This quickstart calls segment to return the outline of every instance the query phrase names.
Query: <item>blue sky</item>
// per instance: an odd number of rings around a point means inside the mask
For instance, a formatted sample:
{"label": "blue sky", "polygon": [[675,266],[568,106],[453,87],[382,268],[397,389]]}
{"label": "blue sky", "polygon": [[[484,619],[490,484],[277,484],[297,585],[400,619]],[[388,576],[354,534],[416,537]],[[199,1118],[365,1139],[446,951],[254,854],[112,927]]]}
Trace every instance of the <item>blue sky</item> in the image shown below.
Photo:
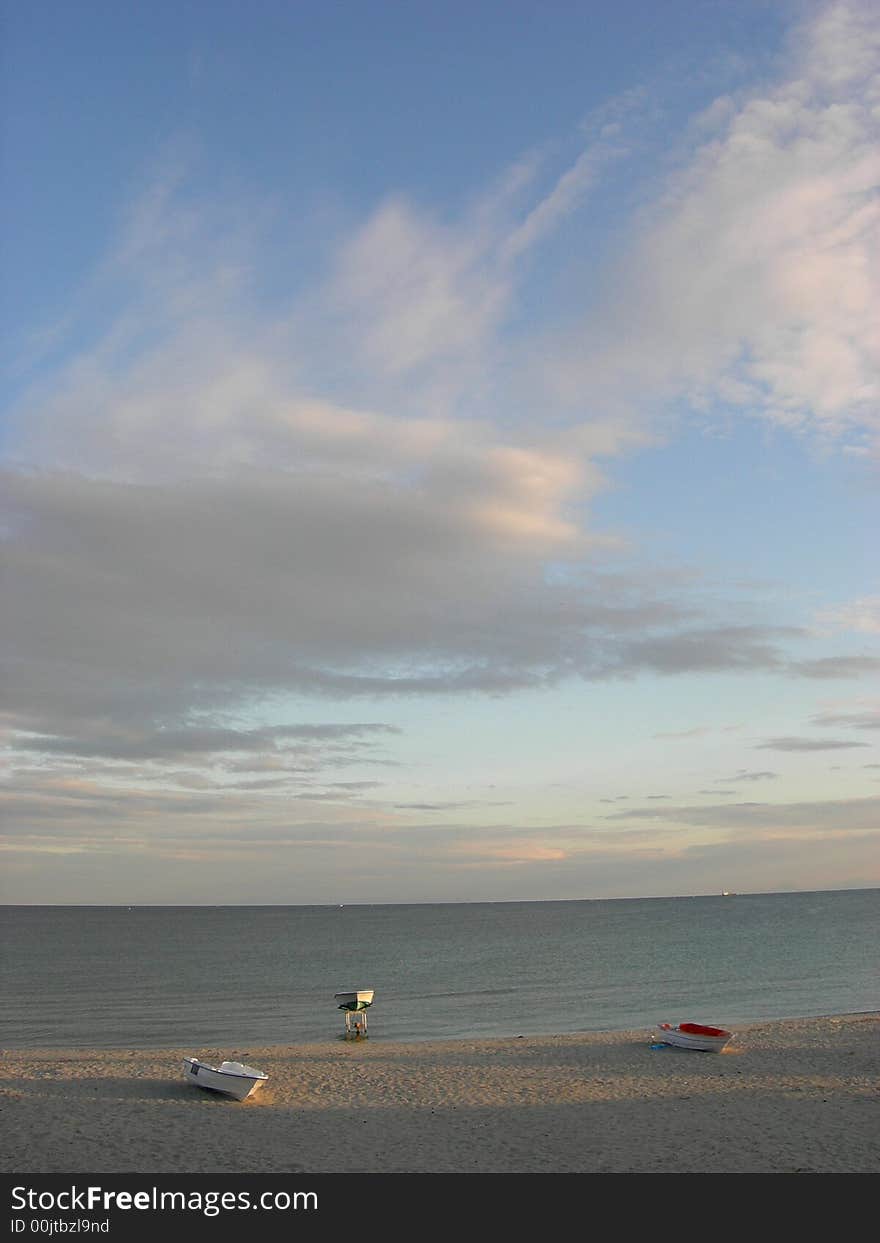
{"label": "blue sky", "polygon": [[4,617],[4,900],[12,902],[292,903],[540,899],[860,887],[880,884],[877,528],[880,24],[870,3],[476,3],[4,5],[3,63]]}

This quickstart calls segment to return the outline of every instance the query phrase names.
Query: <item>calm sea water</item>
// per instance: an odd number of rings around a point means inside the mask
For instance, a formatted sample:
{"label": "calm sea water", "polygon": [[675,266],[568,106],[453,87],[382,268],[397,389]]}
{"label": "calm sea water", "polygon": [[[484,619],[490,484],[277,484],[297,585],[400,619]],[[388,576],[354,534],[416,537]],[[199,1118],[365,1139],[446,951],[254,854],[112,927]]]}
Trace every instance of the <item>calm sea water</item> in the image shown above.
{"label": "calm sea water", "polygon": [[656,1022],[691,1020],[729,1025],[766,1019],[880,1010],[880,889],[789,894],[522,903],[284,907],[0,907],[0,1043],[4,1048],[51,1047],[203,1048],[308,1042],[340,1036],[344,1020],[332,996],[343,989],[374,988],[369,1033],[373,1039],[405,1040],[650,1028]]}

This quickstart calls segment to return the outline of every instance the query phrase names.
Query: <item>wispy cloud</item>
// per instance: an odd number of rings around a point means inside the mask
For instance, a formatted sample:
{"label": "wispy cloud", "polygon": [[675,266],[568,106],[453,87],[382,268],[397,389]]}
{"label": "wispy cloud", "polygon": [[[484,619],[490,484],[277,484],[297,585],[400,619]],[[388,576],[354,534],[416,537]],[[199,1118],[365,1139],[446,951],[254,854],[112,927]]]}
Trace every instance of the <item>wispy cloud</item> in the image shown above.
{"label": "wispy cloud", "polygon": [[664,809],[639,807],[615,813],[604,819],[621,820],[661,819],[670,825],[681,824],[722,829],[731,828],[796,830],[805,834],[815,832],[837,832],[842,834],[864,831],[876,836],[878,829],[878,812],[880,808],[880,797],[856,799],[799,801],[783,803],[749,802],[730,804],[695,806],[678,805]]}
{"label": "wispy cloud", "polygon": [[750,782],[777,778],[779,774],[769,770],[759,771],[753,771],[739,770],[736,774],[716,779],[718,782],[731,783],[746,781]]}
{"label": "wispy cloud", "polygon": [[820,727],[831,726],[848,726],[860,729],[880,729],[880,709],[876,708],[858,712],[838,712],[828,711],[820,713],[811,719],[811,723]]}
{"label": "wispy cloud", "polygon": [[755,745],[757,749],[766,749],[793,752],[807,752],[846,749],[869,746],[869,744],[858,741],[834,739],[814,739],[801,737],[785,736],[770,739]]}
{"label": "wispy cloud", "polygon": [[875,16],[868,5],[841,3],[809,17],[793,42],[788,72],[777,81],[717,103],[706,115],[691,157],[670,178],[664,198],[646,210],[617,275],[617,300],[583,321],[567,357],[560,353],[561,381],[575,389],[593,384],[601,391],[630,392],[636,402],[638,388],[686,396],[698,409],[716,400],[751,417],[756,413],[781,426],[871,445],[877,436],[880,275],[874,258],[880,226],[877,100],[880,95],[880,53]]}
{"label": "wispy cloud", "polygon": [[880,596],[865,596],[835,608],[821,611],[818,616],[819,622],[846,630],[880,635]]}
{"label": "wispy cloud", "polygon": [[47,735],[13,736],[8,743],[13,750],[92,758],[97,757],[121,760],[150,760],[177,757],[238,754],[252,751],[278,750],[294,740],[326,744],[335,740],[358,738],[364,735],[400,732],[389,724],[352,724],[275,726],[249,730],[226,729],[194,726],[147,731],[132,729],[107,735],[70,737]]}
{"label": "wispy cloud", "polygon": [[804,677],[817,679],[856,678],[865,675],[876,675],[880,670],[880,659],[870,654],[855,656],[838,656],[824,657],[812,660],[803,660],[792,665],[792,671]]}

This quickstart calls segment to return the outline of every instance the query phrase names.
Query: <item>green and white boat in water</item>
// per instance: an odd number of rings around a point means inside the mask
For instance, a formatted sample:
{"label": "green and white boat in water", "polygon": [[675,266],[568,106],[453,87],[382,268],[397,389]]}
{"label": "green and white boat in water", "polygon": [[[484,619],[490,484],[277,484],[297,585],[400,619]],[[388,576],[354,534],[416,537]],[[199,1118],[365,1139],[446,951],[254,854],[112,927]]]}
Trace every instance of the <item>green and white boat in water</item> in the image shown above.
{"label": "green and white boat in water", "polygon": [[346,1038],[353,1037],[359,1039],[367,1036],[367,1018],[364,1012],[372,1005],[374,990],[354,990],[335,993],[335,998],[338,1004],[338,1008],[344,1011]]}
{"label": "green and white boat in water", "polygon": [[335,994],[339,1009],[352,1012],[366,1010],[372,1003],[375,990],[356,990],[341,992]]}

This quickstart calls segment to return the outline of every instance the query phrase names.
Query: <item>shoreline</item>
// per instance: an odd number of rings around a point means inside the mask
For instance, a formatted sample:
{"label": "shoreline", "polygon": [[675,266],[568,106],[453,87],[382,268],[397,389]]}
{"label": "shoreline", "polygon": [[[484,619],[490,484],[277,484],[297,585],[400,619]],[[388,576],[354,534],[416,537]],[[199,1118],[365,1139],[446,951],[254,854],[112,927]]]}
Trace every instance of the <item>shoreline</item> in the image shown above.
{"label": "shoreline", "polygon": [[[378,1019],[370,1031],[370,1039],[386,1046],[459,1043],[491,1043],[512,1039],[543,1040],[556,1039],[575,1039],[644,1032],[646,1040],[660,1020],[625,1028],[582,1028],[575,1030],[504,1032],[474,1031],[447,1035],[389,1034]],[[0,1044],[0,1059],[36,1054],[45,1055],[92,1054],[134,1053],[176,1055],[184,1046],[178,1041],[164,1043],[112,1043],[97,1045],[68,1042],[56,1044]],[[729,1030],[740,1032],[753,1028],[776,1024],[816,1022],[829,1019],[880,1016],[880,1009],[864,1009],[802,1014],[764,1016],[741,1021],[723,1019],[722,1025]],[[336,1034],[269,1043],[257,1036],[248,1041],[239,1039],[238,1045],[262,1050],[289,1049],[333,1045],[343,1041],[341,1027]],[[198,1049],[206,1050],[212,1046],[191,1043],[190,1053]],[[230,1048],[237,1042],[231,1041],[222,1047]]]}
{"label": "shoreline", "polygon": [[[330,1039],[310,1044],[195,1049],[4,1049],[0,1055],[3,1120],[0,1160],[7,1173],[183,1173],[294,1174],[342,1173],[880,1172],[880,1011],[750,1023],[734,1027],[735,1039],[720,1054],[651,1047],[651,1030],[408,1041]],[[268,1083],[245,1102],[234,1101],[185,1083],[181,1058],[195,1055],[215,1064],[225,1058],[242,1061],[269,1074]]]}

